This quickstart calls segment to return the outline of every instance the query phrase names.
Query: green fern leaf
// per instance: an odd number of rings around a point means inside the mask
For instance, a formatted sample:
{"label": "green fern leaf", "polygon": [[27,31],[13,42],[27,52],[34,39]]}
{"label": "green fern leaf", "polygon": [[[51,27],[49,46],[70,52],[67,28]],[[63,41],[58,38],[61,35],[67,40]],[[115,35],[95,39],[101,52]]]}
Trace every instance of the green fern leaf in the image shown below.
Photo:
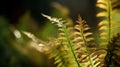
{"label": "green fern leaf", "polygon": [[[59,52],[59,56],[61,55],[61,58],[60,56],[58,60],[58,58],[56,55],[55,58],[57,58],[55,61],[55,63],[58,63],[58,65],[56,65],[61,67],[61,63],[64,63],[65,65],[65,67],[80,67],[80,65],[77,57],[75,53],[75,50],[74,50],[72,41],[70,40],[71,38],[69,32],[69,28],[67,28],[67,25],[63,22],[66,22],[62,20],[57,18],[51,18],[51,17],[44,14],[42,14],[43,16],[47,18],[51,21],[53,22],[51,23],[55,23],[58,27],[59,32],[59,36],[57,40],[59,40],[57,42],[59,43],[59,47],[62,47],[58,50],[57,51]],[[62,61],[60,60],[64,60],[64,62]]]}
{"label": "green fern leaf", "polygon": [[118,13],[119,9],[114,8],[117,7],[119,4],[120,6],[120,2],[117,0],[98,0],[97,3],[97,5],[95,5],[101,9],[103,9],[103,11],[99,12],[96,16],[100,18],[103,17],[101,18],[105,18],[101,21],[100,21],[98,25],[100,33],[100,37],[101,41],[100,40],[100,45],[104,46],[106,48],[109,41],[111,41],[111,37],[117,33],[120,32],[119,30],[120,26],[120,23],[115,21],[117,20],[113,18],[116,13]]}

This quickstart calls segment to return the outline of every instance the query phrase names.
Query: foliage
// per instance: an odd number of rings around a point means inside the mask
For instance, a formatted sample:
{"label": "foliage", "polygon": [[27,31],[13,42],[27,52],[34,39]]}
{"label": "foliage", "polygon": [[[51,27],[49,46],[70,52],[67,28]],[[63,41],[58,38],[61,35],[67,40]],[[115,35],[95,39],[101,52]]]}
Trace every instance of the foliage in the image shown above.
{"label": "foliage", "polygon": [[[65,7],[57,3],[53,3],[52,5],[62,13],[60,13],[64,18],[65,19],[53,17],[43,14],[41,15],[44,17],[48,19],[51,23],[46,24],[45,28],[40,32],[41,34],[41,39],[38,39],[40,38],[35,36],[30,32],[34,32],[36,31],[31,28],[29,28],[31,25],[26,25],[29,24],[24,22],[31,21],[30,19],[29,12],[28,12],[22,17],[20,22],[22,22],[18,28],[23,31],[16,30],[14,27],[7,28],[9,27],[6,21],[0,19],[0,22],[4,22],[0,24],[0,28],[1,32],[0,39],[0,43],[1,47],[0,48],[1,52],[4,52],[5,56],[6,59],[2,58],[0,59],[4,62],[0,62],[3,66],[10,67],[16,67],[17,65],[21,66],[25,66],[19,63],[20,61],[27,62],[29,62],[24,64],[30,64],[27,66],[38,67],[40,63],[41,64],[48,64],[47,61],[40,61],[46,59],[46,55],[48,59],[54,59],[54,65],[57,67],[119,67],[120,65],[120,29],[119,31],[120,25],[120,8],[119,10],[120,2],[117,0],[97,0],[97,4],[96,5],[98,9],[98,14],[97,12],[96,16],[98,19],[98,33],[92,33],[91,31],[91,27],[81,18],[79,14],[75,25],[69,17],[69,10]],[[26,58],[29,59],[29,57],[32,61],[21,60],[22,57],[22,59]],[[9,60],[11,60],[9,64],[4,64]],[[53,12],[53,16],[55,15],[56,17],[57,13]],[[29,32],[22,30],[32,30]],[[93,36],[98,34],[98,38]],[[36,65],[32,65],[33,61]],[[53,27],[52,24],[56,24]],[[51,35],[51,38],[47,37]],[[46,65],[41,66],[44,67],[48,65]],[[58,33],[57,36],[54,34]],[[5,52],[6,49],[8,53]],[[32,40],[28,40],[28,38],[30,39]],[[32,49],[35,48],[36,50]],[[31,24],[33,25],[34,23]],[[55,30],[57,29],[58,31]]]}

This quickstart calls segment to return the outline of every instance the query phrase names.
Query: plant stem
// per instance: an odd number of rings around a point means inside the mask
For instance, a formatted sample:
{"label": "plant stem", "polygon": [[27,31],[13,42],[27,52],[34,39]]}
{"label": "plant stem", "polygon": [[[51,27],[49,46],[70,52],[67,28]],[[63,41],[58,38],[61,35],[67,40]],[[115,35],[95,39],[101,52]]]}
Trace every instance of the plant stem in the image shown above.
{"label": "plant stem", "polygon": [[108,29],[109,27],[108,34],[108,42],[110,42],[111,36],[111,10],[112,12],[111,5],[111,1],[109,0],[107,0],[107,4],[108,8],[107,7],[108,18],[107,16],[108,22]]}

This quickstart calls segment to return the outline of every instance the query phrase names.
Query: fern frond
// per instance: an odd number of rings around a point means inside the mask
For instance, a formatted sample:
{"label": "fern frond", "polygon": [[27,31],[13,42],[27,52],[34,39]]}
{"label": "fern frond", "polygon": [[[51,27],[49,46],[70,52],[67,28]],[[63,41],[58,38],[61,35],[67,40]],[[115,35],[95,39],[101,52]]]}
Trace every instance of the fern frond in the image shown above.
{"label": "fern frond", "polygon": [[75,39],[76,39],[78,35],[79,38],[77,38],[83,40],[83,41],[86,46],[89,46],[87,43],[94,40],[95,39],[91,36],[92,34],[93,33],[87,31],[91,28],[82,20],[82,19],[79,15],[77,23],[79,24],[75,25],[75,27],[74,27],[76,31],[75,33],[74,31],[74,33],[76,37]]}
{"label": "fern frond", "polygon": [[[100,21],[98,25],[100,34],[99,33],[100,41],[99,43],[100,47],[107,49],[107,46],[111,45],[108,43],[111,41],[112,35],[113,37],[116,33],[120,32],[119,30],[120,26],[119,19],[115,20],[117,19],[114,19],[114,15],[117,15],[115,14],[119,12],[119,9],[115,8],[120,5],[120,4],[117,3],[120,3],[118,0],[98,0],[96,6],[102,10],[103,11],[101,11],[96,15],[98,18],[102,18],[102,20]],[[108,51],[104,51],[100,54],[102,55],[101,59],[104,59],[100,61],[103,62],[107,62],[105,61],[104,60],[107,53],[107,57],[109,52]]]}
{"label": "fern frond", "polygon": [[[69,33],[69,29],[65,23],[63,22],[66,22],[62,20],[57,18],[52,18],[49,16],[42,14],[43,16],[47,18],[51,21],[53,22],[51,23],[55,23],[58,27],[59,33],[58,41],[59,40],[58,42],[61,48],[57,51],[59,51],[62,58],[59,59],[62,59],[66,62],[64,62],[66,66],[67,67],[80,67],[80,65],[77,57],[75,53],[75,50],[74,50],[72,41],[70,40],[71,38]],[[58,65],[61,64],[62,60],[61,62],[58,62]]]}
{"label": "fern frond", "polygon": [[104,46],[106,48],[109,41],[111,41],[111,37],[117,33],[120,32],[119,30],[120,26],[120,23],[115,21],[117,20],[113,18],[116,13],[118,13],[118,10],[120,9],[114,8],[120,5],[120,2],[117,0],[98,0],[96,6],[104,11],[100,11],[96,16],[100,18],[103,18],[103,20],[99,22],[98,26],[99,28],[100,33],[100,37],[101,41],[100,40],[100,45]]}
{"label": "fern frond", "polygon": [[105,56],[106,66],[107,67],[112,67],[110,66],[115,67],[119,67],[120,65],[120,33],[117,34],[117,35],[113,37],[108,46],[106,58]]}
{"label": "fern frond", "polygon": [[87,31],[91,28],[82,20],[82,19],[79,15],[77,23],[79,24],[76,24],[74,28],[75,30],[74,35],[73,42],[75,45],[76,50],[78,54],[79,59],[80,57],[80,62],[81,66],[86,67],[96,67],[101,63],[97,60],[99,59],[97,54],[93,54],[97,52],[91,52],[92,47],[94,46],[95,48],[95,45],[92,45],[94,39],[95,38],[91,37],[92,33]]}

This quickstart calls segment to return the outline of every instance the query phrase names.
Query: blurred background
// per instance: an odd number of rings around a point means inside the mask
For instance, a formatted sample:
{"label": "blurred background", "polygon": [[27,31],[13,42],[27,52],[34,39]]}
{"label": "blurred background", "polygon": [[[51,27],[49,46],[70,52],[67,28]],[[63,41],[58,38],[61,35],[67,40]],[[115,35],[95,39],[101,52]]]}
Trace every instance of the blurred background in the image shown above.
{"label": "blurred background", "polygon": [[50,16],[55,17],[68,19],[68,21],[75,23],[79,14],[83,19],[84,20],[95,30],[97,22],[96,21],[95,15],[96,13],[96,8],[95,6],[96,0],[0,0],[0,67],[55,67],[54,63],[53,65],[53,60],[49,60],[45,54],[41,53],[32,47],[29,46],[31,40],[28,38],[23,34],[19,31],[27,31],[32,33],[36,35],[35,36],[45,41],[49,39],[51,37],[56,37],[57,35],[57,27],[50,23],[49,22],[48,20],[41,15],[41,13],[43,13]]}

